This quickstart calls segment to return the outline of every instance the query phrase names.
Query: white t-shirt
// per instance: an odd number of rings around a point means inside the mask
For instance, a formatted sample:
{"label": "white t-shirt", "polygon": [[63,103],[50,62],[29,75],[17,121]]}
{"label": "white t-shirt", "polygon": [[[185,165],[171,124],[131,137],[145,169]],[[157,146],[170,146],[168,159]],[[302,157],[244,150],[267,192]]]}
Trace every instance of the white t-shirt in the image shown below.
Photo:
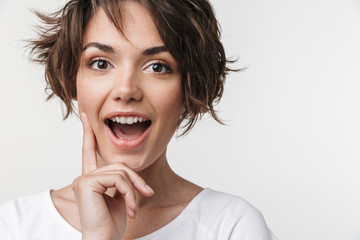
{"label": "white t-shirt", "polygon": [[[260,212],[246,201],[238,197],[228,194],[219,192],[206,188],[195,197],[182,212],[182,213],[171,222],[160,229],[146,236],[140,238],[137,240],[276,240],[276,238],[271,232],[267,226]],[[50,190],[40,194],[18,198],[5,204],[0,207],[0,240],[81,240],[81,233],[71,226],[63,219],[54,206],[50,194]]]}

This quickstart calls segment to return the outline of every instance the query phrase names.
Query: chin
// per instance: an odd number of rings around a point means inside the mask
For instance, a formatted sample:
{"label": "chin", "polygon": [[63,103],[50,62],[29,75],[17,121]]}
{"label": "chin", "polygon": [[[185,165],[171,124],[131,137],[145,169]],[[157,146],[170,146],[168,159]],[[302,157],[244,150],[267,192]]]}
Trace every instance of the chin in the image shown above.
{"label": "chin", "polygon": [[136,172],[142,171],[151,165],[151,164],[156,161],[154,159],[150,159],[142,154],[130,154],[122,153],[124,154],[118,153],[113,153],[109,154],[98,154],[100,155],[99,164],[98,162],[99,165],[101,160],[102,164],[100,165],[107,165],[116,163],[120,163],[125,165]]}

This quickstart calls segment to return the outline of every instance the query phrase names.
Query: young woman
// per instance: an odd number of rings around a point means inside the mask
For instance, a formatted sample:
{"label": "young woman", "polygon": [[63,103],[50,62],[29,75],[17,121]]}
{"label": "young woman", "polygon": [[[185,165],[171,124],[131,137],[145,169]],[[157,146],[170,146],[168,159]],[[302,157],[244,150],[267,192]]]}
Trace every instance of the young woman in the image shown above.
{"label": "young woman", "polygon": [[50,97],[55,95],[61,98],[67,108],[66,117],[74,111],[73,101],[77,102],[83,128],[82,174],[70,186],[32,196],[19,198],[0,207],[0,239],[87,239],[105,240],[112,239],[227,239],[266,240],[275,239],[257,210],[241,198],[198,186],[182,178],[170,169],[166,155],[167,145],[177,129],[185,133],[191,129],[199,117],[208,112],[219,121],[212,104],[221,98],[225,76],[229,70],[213,10],[208,0],[98,0],[70,0],[61,11],[49,16],[39,15],[46,24],[39,39],[32,42],[34,60],[45,64],[47,85],[53,92]]}

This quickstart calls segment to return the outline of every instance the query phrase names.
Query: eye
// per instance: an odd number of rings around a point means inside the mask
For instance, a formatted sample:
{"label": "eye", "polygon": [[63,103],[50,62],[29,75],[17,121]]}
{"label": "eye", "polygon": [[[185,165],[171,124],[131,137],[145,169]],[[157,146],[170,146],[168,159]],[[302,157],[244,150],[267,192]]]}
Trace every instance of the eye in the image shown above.
{"label": "eye", "polygon": [[88,64],[89,66],[90,67],[96,70],[101,70],[99,71],[107,70],[111,68],[111,64],[107,61],[103,59],[95,59],[97,60],[93,60]]}
{"label": "eye", "polygon": [[163,74],[172,72],[171,68],[167,65],[159,62],[155,63],[153,63],[146,67],[144,70],[160,74]]}

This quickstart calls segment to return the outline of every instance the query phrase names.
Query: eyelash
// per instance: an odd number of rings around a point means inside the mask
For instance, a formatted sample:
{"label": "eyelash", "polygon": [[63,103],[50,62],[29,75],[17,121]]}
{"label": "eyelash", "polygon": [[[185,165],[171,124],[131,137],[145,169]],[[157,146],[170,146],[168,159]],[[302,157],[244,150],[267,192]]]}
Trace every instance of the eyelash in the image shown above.
{"label": "eyelash", "polygon": [[[91,68],[98,71],[103,71],[108,70],[109,67],[112,67],[112,64],[107,61],[106,59],[98,58],[90,61],[87,65]],[[156,61],[146,66],[144,69],[145,70],[152,66],[157,65],[159,65],[165,68],[165,72],[152,72],[155,74],[163,74],[172,73],[172,71],[171,67],[167,64],[163,63],[159,61]],[[103,62],[107,64],[106,69],[99,69],[98,67],[96,68],[95,69],[94,64],[99,63],[99,62]]]}
{"label": "eyelash", "polygon": [[154,62],[146,66],[144,69],[145,70],[152,66],[157,65],[159,65],[163,67],[164,69],[165,67],[165,72],[155,72],[155,71],[152,73],[157,74],[163,74],[172,73],[172,71],[171,67],[167,64],[163,63],[159,61],[155,61],[157,62]]}
{"label": "eyelash", "polygon": [[[92,60],[87,64],[89,67],[94,69],[100,71],[108,70],[109,67],[112,67],[112,64],[108,63],[110,62],[106,60],[101,58],[96,58],[98,59],[94,59]],[[99,62],[103,62],[107,64],[107,68],[105,69],[98,69],[94,68],[94,64],[98,63]]]}

